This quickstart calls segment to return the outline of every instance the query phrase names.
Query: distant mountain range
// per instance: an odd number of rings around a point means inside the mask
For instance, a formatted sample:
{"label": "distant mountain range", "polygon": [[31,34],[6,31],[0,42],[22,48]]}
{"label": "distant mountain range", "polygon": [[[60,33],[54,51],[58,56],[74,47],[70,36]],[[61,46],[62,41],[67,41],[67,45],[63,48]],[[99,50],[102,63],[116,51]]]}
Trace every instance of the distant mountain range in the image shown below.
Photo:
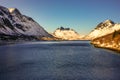
{"label": "distant mountain range", "polygon": [[19,10],[15,8],[8,8],[1,6],[0,7],[0,40],[10,40],[8,39],[12,40],[25,39],[29,39],[27,40],[32,39],[36,39],[40,37],[47,37],[52,36],[46,31],[45,31],[43,27],[42,27],[30,17],[29,17],[25,15],[21,14]]}
{"label": "distant mountain range", "polygon": [[6,41],[17,40],[15,41],[22,40],[91,40],[91,43],[96,46],[98,47],[102,47],[107,48],[118,50],[120,51],[120,25],[119,23],[115,23],[111,20],[107,20],[98,24],[89,34],[85,36],[83,35],[78,34],[75,30],[68,28],[61,27],[56,29],[52,34],[50,34],[46,31],[45,31],[43,27],[42,27],[35,21],[32,18],[22,14],[18,9],[14,8],[8,8],[1,6],[0,7],[0,41]]}

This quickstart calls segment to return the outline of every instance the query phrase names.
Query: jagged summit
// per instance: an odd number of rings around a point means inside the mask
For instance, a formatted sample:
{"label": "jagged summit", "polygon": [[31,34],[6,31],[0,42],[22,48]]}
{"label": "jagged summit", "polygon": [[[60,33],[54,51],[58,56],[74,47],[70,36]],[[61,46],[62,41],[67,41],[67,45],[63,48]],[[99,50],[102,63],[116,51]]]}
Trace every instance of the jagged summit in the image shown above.
{"label": "jagged summit", "polygon": [[61,26],[60,28],[57,28],[57,30],[70,30],[70,28],[65,28]]}
{"label": "jagged summit", "polygon": [[66,28],[61,26],[61,27],[56,29],[56,30],[65,31],[72,31],[76,33],[77,34],[78,34],[75,30],[70,28]]}
{"label": "jagged summit", "polygon": [[100,25],[99,23],[95,29],[97,29],[101,28],[102,29],[106,27],[111,27],[115,24],[112,20],[108,19],[108,20],[103,21],[105,22],[101,22]]}
{"label": "jagged summit", "polygon": [[108,19],[103,22],[104,23],[115,23],[110,19]]}

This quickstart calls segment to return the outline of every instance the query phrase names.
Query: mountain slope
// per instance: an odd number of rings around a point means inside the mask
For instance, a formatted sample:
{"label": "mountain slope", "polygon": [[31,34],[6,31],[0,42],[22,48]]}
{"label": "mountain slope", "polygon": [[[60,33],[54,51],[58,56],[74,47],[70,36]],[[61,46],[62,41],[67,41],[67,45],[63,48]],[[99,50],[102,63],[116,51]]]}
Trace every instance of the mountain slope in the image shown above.
{"label": "mountain slope", "polygon": [[97,38],[91,41],[92,44],[97,47],[105,48],[115,50],[120,52],[120,30],[118,31],[116,31],[110,34]]}
{"label": "mountain slope", "polygon": [[[106,31],[104,31],[102,35],[97,35],[100,36],[96,38],[91,41],[92,44],[97,47],[105,48],[119,51],[120,53],[120,24],[117,24],[112,22],[108,22],[109,24],[108,25],[104,25],[104,27],[103,26],[103,24],[101,25],[100,23],[99,26],[96,28],[99,29],[100,27],[100,30],[102,25],[103,29]],[[104,28],[106,27],[106,29],[105,29]]]}
{"label": "mountain slope", "polygon": [[52,36],[46,32],[41,26],[30,17],[26,16],[21,14],[19,10],[15,8],[9,8],[9,9],[5,7],[1,6],[0,7],[0,34],[3,38],[5,36],[3,35],[10,36],[16,36],[20,37],[22,34],[22,36],[26,36],[41,37],[47,37]]}
{"label": "mountain slope", "polygon": [[110,20],[105,20],[107,21],[102,22],[99,24],[98,24],[96,28],[89,33],[86,37],[86,39],[88,39],[92,40],[99,37],[112,33],[116,30],[116,31],[120,30],[120,24],[116,23],[114,23],[114,22]]}
{"label": "mountain slope", "polygon": [[58,28],[54,31],[53,36],[58,37],[56,38],[61,38],[63,40],[81,40],[83,36],[80,35],[75,31],[73,29],[60,27],[61,28]]}

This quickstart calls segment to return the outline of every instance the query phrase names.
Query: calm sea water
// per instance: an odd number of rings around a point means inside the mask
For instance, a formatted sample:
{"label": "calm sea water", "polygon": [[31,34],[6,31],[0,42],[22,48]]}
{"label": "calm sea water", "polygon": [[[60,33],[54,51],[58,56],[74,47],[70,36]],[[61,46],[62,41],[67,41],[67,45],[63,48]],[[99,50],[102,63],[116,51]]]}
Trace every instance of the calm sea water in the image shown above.
{"label": "calm sea water", "polygon": [[97,48],[96,48],[91,45],[90,45],[89,41],[63,41],[59,42],[30,42],[19,44],[14,44],[4,45],[0,46],[0,80],[120,80],[120,56],[118,53],[108,50]]}

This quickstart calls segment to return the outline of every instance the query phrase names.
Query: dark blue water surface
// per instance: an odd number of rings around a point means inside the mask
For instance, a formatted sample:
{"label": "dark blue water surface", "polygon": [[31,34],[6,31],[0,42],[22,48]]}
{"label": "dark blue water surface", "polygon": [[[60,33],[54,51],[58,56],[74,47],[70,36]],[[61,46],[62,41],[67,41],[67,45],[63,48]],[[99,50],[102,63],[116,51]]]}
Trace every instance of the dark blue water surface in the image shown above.
{"label": "dark blue water surface", "polygon": [[113,51],[97,48],[96,48],[91,45],[90,45],[89,41],[73,41],[49,42],[45,41],[47,42],[30,42],[19,44],[14,44],[4,45],[0,46],[0,80],[120,80],[120,55],[117,53]]}

